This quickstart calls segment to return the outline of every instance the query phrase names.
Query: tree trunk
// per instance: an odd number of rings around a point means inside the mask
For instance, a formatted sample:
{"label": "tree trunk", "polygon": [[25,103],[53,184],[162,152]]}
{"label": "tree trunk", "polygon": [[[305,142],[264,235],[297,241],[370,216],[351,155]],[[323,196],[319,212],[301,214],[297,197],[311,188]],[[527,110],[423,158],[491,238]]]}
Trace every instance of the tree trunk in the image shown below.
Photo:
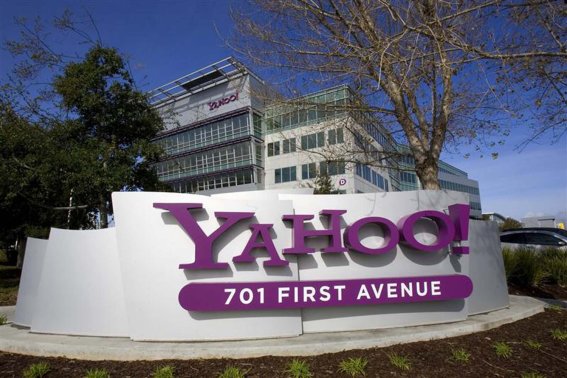
{"label": "tree trunk", "polygon": [[438,178],[438,159],[436,159],[431,156],[428,156],[421,161],[416,161],[416,173],[422,185],[422,189],[429,190],[441,190],[439,183]]}
{"label": "tree trunk", "polygon": [[108,214],[107,203],[103,196],[100,196],[99,215],[99,220],[100,228],[103,229],[108,227]]}
{"label": "tree trunk", "polygon": [[21,269],[23,266],[25,256],[25,252],[27,240],[28,239],[24,236],[20,237],[19,236],[16,243],[17,255],[17,260],[16,267]]}

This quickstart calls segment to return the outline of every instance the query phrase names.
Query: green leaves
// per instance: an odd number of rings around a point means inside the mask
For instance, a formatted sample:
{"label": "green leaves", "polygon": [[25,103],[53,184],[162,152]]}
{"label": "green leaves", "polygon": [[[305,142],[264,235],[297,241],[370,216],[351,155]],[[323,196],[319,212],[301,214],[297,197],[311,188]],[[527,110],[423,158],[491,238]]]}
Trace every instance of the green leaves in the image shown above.
{"label": "green leaves", "polygon": [[0,173],[4,179],[0,186],[0,207],[2,218],[10,220],[10,225],[0,223],[4,230],[15,230],[19,233],[28,226],[39,227],[90,228],[98,214],[102,228],[107,226],[107,215],[112,213],[110,194],[114,191],[164,188],[151,166],[161,155],[161,149],[149,141],[163,128],[163,123],[158,113],[150,105],[144,93],[137,90],[122,58],[117,50],[94,44],[81,61],[68,63],[52,80],[52,102],[45,106],[66,110],[55,117],[27,121],[6,101],[2,102],[0,141]]}

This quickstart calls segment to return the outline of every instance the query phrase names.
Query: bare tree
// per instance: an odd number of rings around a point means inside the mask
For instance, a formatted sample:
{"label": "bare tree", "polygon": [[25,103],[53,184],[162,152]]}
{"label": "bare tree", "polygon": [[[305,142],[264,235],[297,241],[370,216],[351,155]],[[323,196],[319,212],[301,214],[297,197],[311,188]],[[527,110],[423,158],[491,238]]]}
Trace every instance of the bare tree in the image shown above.
{"label": "bare tree", "polygon": [[499,133],[508,135],[510,120],[548,115],[534,125],[540,135],[552,130],[556,141],[565,133],[565,59],[567,55],[565,43],[565,20],[566,8],[563,1],[513,0],[395,1],[373,0],[251,0],[251,6],[232,12],[238,32],[231,44],[254,64],[275,67],[294,74],[294,83],[306,78],[328,83],[347,83],[365,98],[367,106],[363,111],[377,116],[390,131],[404,136],[400,140],[407,144],[415,161],[416,173],[425,189],[438,189],[438,160],[446,142],[475,141]]}

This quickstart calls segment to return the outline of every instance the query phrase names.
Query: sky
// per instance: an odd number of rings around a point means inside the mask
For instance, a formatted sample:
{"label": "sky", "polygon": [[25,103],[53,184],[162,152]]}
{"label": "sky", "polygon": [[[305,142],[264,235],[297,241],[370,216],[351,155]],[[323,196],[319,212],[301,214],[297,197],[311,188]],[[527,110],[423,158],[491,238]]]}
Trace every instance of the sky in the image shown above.
{"label": "sky", "polygon": [[[40,17],[46,21],[62,14],[65,9],[70,9],[80,21],[85,22],[84,27],[91,35],[96,36],[96,31],[89,25],[85,10],[92,16],[103,43],[108,46],[117,47],[129,60],[132,72],[140,89],[149,90],[212,63],[234,54],[225,42],[232,30],[232,23],[229,12],[239,0],[160,0],[117,1],[101,0],[50,1],[38,0],[0,0],[0,42],[17,38],[19,30],[14,20],[22,16],[30,20]],[[449,163],[469,173],[469,178],[479,181],[483,212],[495,212],[518,219],[526,216],[543,215],[555,215],[567,221],[567,137],[554,144],[547,142],[530,144],[520,152],[515,148],[529,136],[528,129],[520,127],[512,127],[515,131],[503,146],[497,150],[499,157],[493,160],[490,156],[483,156],[466,146],[461,146],[458,153],[445,154],[441,157]],[[78,51],[86,48],[53,33],[50,37],[52,43],[66,51]],[[3,47],[0,51],[0,80],[4,80],[15,62]],[[470,157],[465,160],[464,155],[470,152]]]}

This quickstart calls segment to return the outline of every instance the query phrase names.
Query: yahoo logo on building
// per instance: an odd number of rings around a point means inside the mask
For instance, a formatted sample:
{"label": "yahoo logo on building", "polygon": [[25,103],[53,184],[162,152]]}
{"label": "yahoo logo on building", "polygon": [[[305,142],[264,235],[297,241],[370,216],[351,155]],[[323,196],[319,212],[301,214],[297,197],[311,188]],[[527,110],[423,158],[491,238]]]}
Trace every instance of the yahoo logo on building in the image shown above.
{"label": "yahoo logo on building", "polygon": [[216,101],[210,102],[207,104],[209,107],[209,111],[211,111],[231,102],[238,100],[239,96],[239,92],[238,91],[231,95]]}
{"label": "yahoo logo on building", "polygon": [[[292,232],[292,245],[282,250],[282,255],[296,255],[313,253],[316,249],[305,246],[307,239],[315,237],[329,237],[329,245],[320,251],[324,253],[342,253],[348,251],[371,255],[383,254],[392,250],[401,242],[414,249],[425,252],[434,252],[449,246],[454,242],[458,244],[452,246],[453,253],[468,254],[468,247],[459,245],[468,239],[468,222],[470,207],[464,204],[455,204],[448,207],[449,214],[432,210],[419,211],[400,218],[396,224],[386,218],[374,216],[358,219],[341,232],[341,215],[345,214],[347,210],[322,210],[319,214],[328,218],[329,229],[316,230],[306,229],[305,222],[314,218],[313,214],[303,214],[283,215],[282,220],[291,222]],[[253,212],[215,212],[215,218],[225,220],[210,236],[205,233],[191,213],[191,210],[202,209],[202,203],[154,203],[153,207],[169,211],[195,244],[195,258],[193,263],[180,264],[179,269],[200,270],[229,269],[228,263],[213,261],[213,243],[223,234],[238,222],[255,217]],[[264,223],[252,223],[250,227],[252,234],[242,252],[233,258],[234,263],[251,263],[255,261],[252,251],[257,248],[264,249],[270,258],[264,262],[264,266],[286,266],[290,263],[280,256],[269,233],[274,224]],[[423,244],[416,239],[413,226],[420,220],[426,218],[436,223],[438,230],[437,240],[432,244]],[[378,246],[366,246],[360,241],[359,232],[365,225],[374,225],[382,228],[384,243]]]}

